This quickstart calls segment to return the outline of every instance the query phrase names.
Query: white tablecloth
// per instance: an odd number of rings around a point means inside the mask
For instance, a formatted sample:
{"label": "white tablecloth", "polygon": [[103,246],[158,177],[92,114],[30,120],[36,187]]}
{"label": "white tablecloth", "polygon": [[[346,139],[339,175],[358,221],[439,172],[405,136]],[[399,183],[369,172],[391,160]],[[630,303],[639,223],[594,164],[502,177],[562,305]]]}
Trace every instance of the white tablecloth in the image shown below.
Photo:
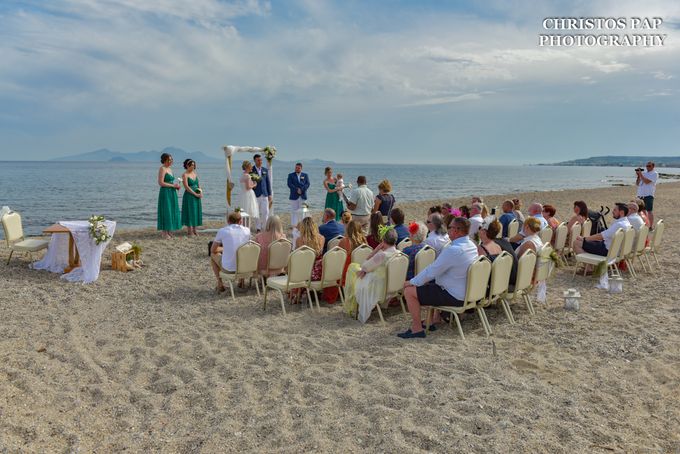
{"label": "white tablecloth", "polygon": [[[102,255],[110,240],[97,245],[89,234],[89,223],[85,221],[60,221],[59,224],[67,228],[73,237],[80,257],[81,266],[72,270],[69,274],[63,274],[60,278],[73,282],[91,283],[97,280],[100,269]],[[34,269],[45,270],[61,274],[68,265],[68,234],[53,234],[47,252],[42,260],[35,262],[30,266]],[[115,221],[104,221],[108,232],[113,237],[116,225]]]}

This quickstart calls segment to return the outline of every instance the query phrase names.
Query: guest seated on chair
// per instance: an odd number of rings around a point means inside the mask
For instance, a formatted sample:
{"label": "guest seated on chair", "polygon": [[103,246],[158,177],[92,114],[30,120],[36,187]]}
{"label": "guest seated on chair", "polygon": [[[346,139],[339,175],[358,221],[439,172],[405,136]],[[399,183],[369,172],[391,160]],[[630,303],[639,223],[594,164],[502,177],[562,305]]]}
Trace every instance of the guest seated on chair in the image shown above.
{"label": "guest seated on chair", "polygon": [[375,212],[377,213],[372,213],[370,220],[369,233],[366,237],[367,244],[374,249],[380,244],[379,228],[384,225],[383,215],[379,212]]}
{"label": "guest seated on chair", "polygon": [[347,225],[352,221],[352,214],[348,211],[344,211],[341,216],[341,222],[343,225],[345,230],[347,229]]}
{"label": "guest seated on chair", "polygon": [[[539,221],[539,231],[547,227],[549,222],[544,218],[542,212],[544,207],[539,203],[532,203],[529,207],[528,211],[529,215],[524,222],[528,221],[529,219],[533,218]],[[513,247],[518,247],[519,244],[523,244],[525,239],[527,235],[532,235],[532,233],[527,233],[528,231],[526,229],[522,228],[518,234],[509,240],[513,245]],[[522,254],[518,252],[517,254],[520,258]]]}
{"label": "guest seated on chair", "polygon": [[581,225],[588,219],[588,209],[586,203],[583,201],[575,201],[573,207],[574,214],[567,223],[567,227],[570,233],[573,225],[577,223]]}
{"label": "guest seated on chair", "polygon": [[477,234],[479,229],[484,221],[482,214],[483,204],[479,203],[473,203],[470,210],[471,215],[469,219],[470,223],[470,228],[469,232],[470,238],[474,240],[474,239]]}
{"label": "guest seated on chair", "polygon": [[500,215],[499,219],[498,219],[502,226],[502,237],[507,239],[508,235],[508,228],[510,224],[513,220],[516,220],[516,216],[514,212],[514,205],[511,200],[507,200],[503,202],[502,207],[503,214]]}
{"label": "guest seated on chair", "polygon": [[501,224],[496,220],[490,221],[492,222],[485,221],[482,225],[479,231],[480,243],[478,247],[478,254],[486,256],[493,262],[498,255],[502,252],[502,248],[495,241],[496,235],[501,231]]}
{"label": "guest seated on chair", "polygon": [[345,229],[343,225],[335,220],[336,212],[331,208],[326,208],[324,211],[323,224],[319,226],[319,232],[325,238],[323,252],[326,252],[328,243],[330,240],[340,235],[343,235]]}
{"label": "guest seated on chair", "polygon": [[347,271],[345,290],[345,310],[350,313],[357,309],[358,318],[362,323],[366,322],[378,301],[384,296],[386,281],[386,264],[388,259],[398,252],[396,248],[397,236],[395,229],[390,228],[385,233],[381,243],[363,264],[352,263]]}
{"label": "guest seated on chair", "polygon": [[[421,305],[436,306],[462,306],[465,297],[468,268],[478,256],[477,247],[469,238],[470,221],[459,216],[453,220],[449,226],[449,236],[452,241],[451,245],[443,250],[439,257],[434,262],[405,284],[404,293],[412,319],[412,325],[410,329],[397,335],[402,338],[425,338],[425,333],[421,318]],[[434,324],[439,321],[439,315],[435,314]]]}
{"label": "guest seated on chair", "polygon": [[523,224],[522,239],[516,250],[517,257],[521,257],[524,253],[526,251],[530,249],[538,254],[543,245],[543,243],[539,235],[541,228],[540,221],[534,217],[528,217]]}
{"label": "guest seated on chair", "polygon": [[218,230],[211,247],[211,259],[210,263],[217,281],[217,291],[224,292],[225,288],[220,275],[221,270],[232,273],[236,273],[236,252],[238,248],[250,240],[250,230],[240,224],[241,220],[240,212],[231,212],[228,216],[228,225]]}
{"label": "guest seated on chair", "polygon": [[422,248],[426,246],[424,242],[428,231],[427,227],[421,222],[417,222],[409,225],[409,231],[411,244],[401,251],[409,257],[409,263],[406,280],[410,280],[415,274],[415,256]]}
{"label": "guest seated on chair", "polygon": [[556,212],[556,208],[549,204],[543,205],[542,215],[547,222],[549,227],[554,230],[559,226],[560,222],[555,216]]}
{"label": "guest seated on chair", "polygon": [[603,232],[584,237],[578,236],[574,244],[574,249],[577,254],[585,252],[602,256],[607,256],[610,247],[615,233],[620,227],[625,231],[632,227],[626,216],[628,215],[628,206],[623,203],[617,203],[612,212],[614,222]]}
{"label": "guest seated on chair", "polygon": [[629,213],[627,217],[629,222],[633,228],[637,231],[646,223],[638,213],[639,208],[637,203],[634,201],[628,202]]}
{"label": "guest seated on chair", "polygon": [[404,224],[404,220],[405,216],[403,211],[399,208],[394,208],[390,215],[391,223],[394,227],[397,234],[397,243],[398,245],[401,241],[409,236],[408,230]]}
{"label": "guest seated on chair", "polygon": [[430,214],[427,223],[427,227],[429,231],[428,235],[424,242],[426,244],[434,249],[438,257],[440,253],[450,242],[446,229],[443,223],[443,217],[437,212]]}
{"label": "guest seated on chair", "polygon": [[[256,235],[255,240],[261,247],[258,265],[258,270],[263,272],[267,270],[268,262],[269,245],[277,240],[286,238],[280,218],[276,215],[268,216],[265,226],[265,230]],[[283,272],[283,268],[279,270],[269,270],[269,275],[277,275]]]}

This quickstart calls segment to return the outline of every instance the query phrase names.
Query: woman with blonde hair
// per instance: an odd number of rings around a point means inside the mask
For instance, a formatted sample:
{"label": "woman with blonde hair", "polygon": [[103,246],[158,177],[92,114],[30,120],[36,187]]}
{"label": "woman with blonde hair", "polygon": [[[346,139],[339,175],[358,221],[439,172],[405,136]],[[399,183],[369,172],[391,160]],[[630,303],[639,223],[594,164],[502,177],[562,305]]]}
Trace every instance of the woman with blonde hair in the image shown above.
{"label": "woman with blonde hair", "polygon": [[[283,231],[283,226],[280,218],[276,215],[272,215],[267,220],[265,230],[256,235],[255,241],[261,246],[261,249],[258,265],[258,270],[263,271],[267,271],[269,246],[272,243],[280,239],[285,239],[286,237]],[[283,272],[283,268],[279,270],[268,270],[269,275],[277,275]]]}
{"label": "woman with blonde hair", "polygon": [[341,216],[341,221],[345,228],[346,229],[348,224],[352,221],[352,216],[350,211],[344,211]]}
{"label": "woman with blonde hair", "polygon": [[[341,284],[344,286],[346,273],[351,263],[351,254],[360,244],[368,244],[363,233],[361,224],[357,221],[352,221],[347,224],[345,235],[338,245],[347,252],[346,260],[344,266]],[[334,304],[336,302],[338,295],[338,289],[335,287],[329,287],[323,291],[323,299],[330,304]]]}
{"label": "woman with blonde hair", "polygon": [[254,190],[257,185],[255,178],[260,178],[257,173],[250,175],[253,168],[253,164],[246,160],[242,164],[243,173],[239,179],[241,192],[238,199],[238,207],[250,217],[251,230],[255,228],[256,224],[255,221],[259,216],[259,210]]}
{"label": "woman with blonde hair", "polygon": [[386,221],[389,217],[390,213],[395,203],[395,197],[391,194],[392,186],[389,180],[385,179],[378,184],[379,193],[374,200],[374,206],[371,213],[379,212]]}
{"label": "woman with blonde hair", "polygon": [[[312,217],[307,217],[300,221],[297,226],[298,234],[294,246],[296,249],[302,246],[307,246],[314,250],[316,257],[312,270],[311,280],[320,280],[322,274],[323,250],[325,239],[320,233],[317,226]],[[292,291],[291,297],[300,295],[300,288]]]}

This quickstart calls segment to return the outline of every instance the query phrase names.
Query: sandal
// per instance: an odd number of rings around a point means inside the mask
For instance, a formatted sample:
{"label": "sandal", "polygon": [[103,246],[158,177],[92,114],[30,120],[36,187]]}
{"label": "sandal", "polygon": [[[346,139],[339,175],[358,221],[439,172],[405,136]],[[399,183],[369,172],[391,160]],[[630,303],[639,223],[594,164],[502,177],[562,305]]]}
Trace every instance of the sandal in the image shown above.
{"label": "sandal", "polygon": [[420,338],[424,338],[427,336],[426,335],[425,331],[421,331],[414,333],[409,328],[408,330],[402,333],[397,334],[397,337],[404,339]]}

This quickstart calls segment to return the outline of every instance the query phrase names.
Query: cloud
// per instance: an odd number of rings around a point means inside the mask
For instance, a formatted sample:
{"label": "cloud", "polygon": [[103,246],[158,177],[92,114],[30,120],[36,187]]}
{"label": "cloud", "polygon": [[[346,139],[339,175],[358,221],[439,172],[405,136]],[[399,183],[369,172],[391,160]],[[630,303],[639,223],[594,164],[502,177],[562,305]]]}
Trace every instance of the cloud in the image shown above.
{"label": "cloud", "polygon": [[668,74],[662,71],[656,71],[652,72],[653,77],[658,80],[670,80],[674,78],[674,76],[670,74]]}

